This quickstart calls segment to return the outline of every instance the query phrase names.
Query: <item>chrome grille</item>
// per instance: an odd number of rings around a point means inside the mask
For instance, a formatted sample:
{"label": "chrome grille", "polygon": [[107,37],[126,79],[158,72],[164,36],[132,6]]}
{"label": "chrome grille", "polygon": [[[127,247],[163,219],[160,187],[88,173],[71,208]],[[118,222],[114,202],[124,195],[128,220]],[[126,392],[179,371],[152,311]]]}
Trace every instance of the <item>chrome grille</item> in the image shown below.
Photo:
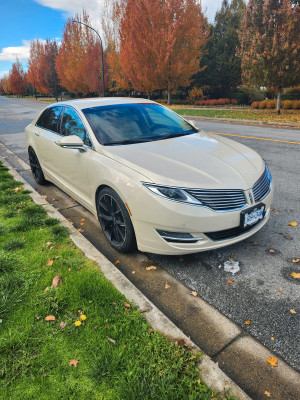
{"label": "chrome grille", "polygon": [[217,189],[213,190],[195,189],[185,189],[185,191],[200,201],[203,205],[208,207],[216,211],[230,211],[239,209],[243,208],[246,204],[246,202],[243,190],[235,189],[229,190]]}
{"label": "chrome grille", "polygon": [[262,200],[269,192],[270,191],[271,175],[269,172],[267,166],[263,174],[254,185],[253,187],[253,191],[255,202]]}

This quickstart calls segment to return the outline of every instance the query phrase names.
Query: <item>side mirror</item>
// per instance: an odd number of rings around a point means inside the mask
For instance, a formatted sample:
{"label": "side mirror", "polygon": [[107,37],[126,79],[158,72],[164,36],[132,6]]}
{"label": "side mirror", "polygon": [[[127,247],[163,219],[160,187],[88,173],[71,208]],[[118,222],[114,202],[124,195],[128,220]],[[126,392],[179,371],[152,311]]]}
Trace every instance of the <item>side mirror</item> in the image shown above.
{"label": "side mirror", "polygon": [[82,140],[79,136],[73,135],[69,135],[71,136],[66,136],[61,139],[55,143],[61,147],[71,149],[77,149],[82,152],[86,152],[87,150]]}

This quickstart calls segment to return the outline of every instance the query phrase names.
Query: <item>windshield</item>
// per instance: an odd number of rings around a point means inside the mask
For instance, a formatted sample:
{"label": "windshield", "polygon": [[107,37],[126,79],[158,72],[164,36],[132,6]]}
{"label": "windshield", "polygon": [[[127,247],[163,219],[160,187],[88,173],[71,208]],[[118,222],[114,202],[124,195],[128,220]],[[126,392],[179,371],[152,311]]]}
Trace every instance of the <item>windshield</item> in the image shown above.
{"label": "windshield", "polygon": [[128,104],[121,104],[88,108],[82,110],[92,129],[98,141],[104,145],[121,145],[165,139],[194,133],[199,131],[198,130],[171,111],[161,106],[154,104],[137,104],[132,103]]}

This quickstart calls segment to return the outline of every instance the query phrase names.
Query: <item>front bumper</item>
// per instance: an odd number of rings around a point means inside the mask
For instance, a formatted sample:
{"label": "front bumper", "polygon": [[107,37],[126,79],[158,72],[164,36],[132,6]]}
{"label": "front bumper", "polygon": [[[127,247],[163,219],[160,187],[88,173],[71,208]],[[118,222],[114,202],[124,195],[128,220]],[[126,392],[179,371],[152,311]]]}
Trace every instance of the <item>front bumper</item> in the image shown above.
{"label": "front bumper", "polygon": [[[217,212],[205,207],[185,204],[174,202],[149,193],[146,188],[141,188],[134,198],[128,199],[128,204],[132,212],[132,220],[136,235],[138,250],[157,254],[174,255],[180,255],[194,253],[218,248],[230,245],[236,243],[249,237],[254,234],[264,226],[270,217],[270,207],[273,199],[274,191],[271,185],[271,190],[265,198],[259,202],[265,204],[265,216],[263,220],[258,223],[249,230],[236,236],[223,240],[211,240],[205,233],[221,231],[238,227],[240,223],[241,210],[224,212]],[[188,233],[198,239],[195,243],[187,242],[180,243],[165,240],[157,231],[177,232]],[[249,204],[243,210],[254,206]]]}

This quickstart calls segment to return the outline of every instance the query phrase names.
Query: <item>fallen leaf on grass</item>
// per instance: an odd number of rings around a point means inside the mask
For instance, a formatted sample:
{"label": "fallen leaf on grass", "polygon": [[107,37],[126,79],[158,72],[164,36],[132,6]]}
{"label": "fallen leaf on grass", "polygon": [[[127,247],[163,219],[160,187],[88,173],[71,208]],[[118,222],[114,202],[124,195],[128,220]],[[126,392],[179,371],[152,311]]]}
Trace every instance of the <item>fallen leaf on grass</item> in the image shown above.
{"label": "fallen leaf on grass", "polygon": [[59,326],[62,330],[63,329],[66,327],[67,323],[63,321],[59,324]]}
{"label": "fallen leaf on grass", "polygon": [[21,190],[23,189],[20,187],[15,187],[17,188],[13,188],[14,192],[17,193]]}
{"label": "fallen leaf on grass", "polygon": [[71,272],[71,268],[68,268],[68,271]]}
{"label": "fallen leaf on grass", "polygon": [[52,245],[50,244],[54,243],[52,242],[48,241],[50,242],[46,242],[46,246],[48,247]]}
{"label": "fallen leaf on grass", "polygon": [[72,359],[70,360],[68,365],[70,366],[68,367],[72,366],[77,367],[77,366],[79,362],[79,361],[75,359]]}
{"label": "fallen leaf on grass", "polygon": [[291,276],[296,279],[300,279],[300,273],[293,272],[289,274],[291,275],[289,276]]}
{"label": "fallen leaf on grass", "polygon": [[60,285],[62,280],[60,275],[57,275],[53,278],[51,288],[55,288]]}
{"label": "fallen leaf on grass", "polygon": [[291,226],[295,227],[299,224],[296,222],[291,222],[287,224],[289,225],[287,226]]}
{"label": "fallen leaf on grass", "polygon": [[267,397],[271,397],[271,393],[267,391],[264,392],[264,393]]}
{"label": "fallen leaf on grass", "polygon": [[55,321],[56,319],[54,315],[50,315],[46,317],[45,320],[46,321]]}
{"label": "fallen leaf on grass", "polygon": [[165,285],[165,288],[166,290],[170,288],[170,286],[167,282]]}
{"label": "fallen leaf on grass", "polygon": [[116,341],[113,339],[109,337],[107,337],[108,341],[114,344],[116,344]]}
{"label": "fallen leaf on grass", "polygon": [[147,272],[148,271],[152,270],[156,270],[158,268],[155,266],[150,266],[146,267]]}
{"label": "fallen leaf on grass", "polygon": [[125,302],[124,303],[125,308],[131,308],[131,305],[129,303]]}
{"label": "fallen leaf on grass", "polygon": [[294,309],[290,309],[290,313],[292,314],[296,314],[297,313]]}
{"label": "fallen leaf on grass", "polygon": [[233,284],[233,281],[232,280],[228,280],[227,283],[229,284]]}
{"label": "fallen leaf on grass", "polygon": [[197,292],[196,291],[192,291],[190,294],[195,297],[197,296]]}
{"label": "fallen leaf on grass", "polygon": [[277,367],[278,365],[278,361],[277,357],[268,357],[266,361],[273,367]]}
{"label": "fallen leaf on grass", "polygon": [[250,320],[246,320],[245,323],[245,325],[251,325],[251,321]]}
{"label": "fallen leaf on grass", "polygon": [[45,294],[49,289],[49,287],[46,287],[43,291]]}
{"label": "fallen leaf on grass", "polygon": [[53,259],[49,259],[51,260],[47,260],[46,264],[47,262],[47,266],[52,266],[53,264]]}
{"label": "fallen leaf on grass", "polygon": [[293,259],[292,262],[294,263],[298,263],[300,261],[299,257],[298,259]]}

